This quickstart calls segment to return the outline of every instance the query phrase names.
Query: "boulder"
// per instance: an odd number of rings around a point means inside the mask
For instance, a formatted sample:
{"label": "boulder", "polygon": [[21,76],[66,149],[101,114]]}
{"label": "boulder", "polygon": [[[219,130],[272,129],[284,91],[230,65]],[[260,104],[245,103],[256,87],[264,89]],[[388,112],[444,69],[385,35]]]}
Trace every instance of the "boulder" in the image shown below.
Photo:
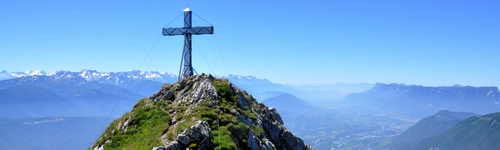
{"label": "boulder", "polygon": [[185,131],[177,136],[177,141],[182,144],[185,145],[189,145],[189,144],[191,140],[187,132],[187,128],[186,130],[183,130]]}
{"label": "boulder", "polygon": [[173,92],[169,90],[170,91],[167,91],[165,95],[163,97],[164,100],[174,100],[175,98],[175,96]]}

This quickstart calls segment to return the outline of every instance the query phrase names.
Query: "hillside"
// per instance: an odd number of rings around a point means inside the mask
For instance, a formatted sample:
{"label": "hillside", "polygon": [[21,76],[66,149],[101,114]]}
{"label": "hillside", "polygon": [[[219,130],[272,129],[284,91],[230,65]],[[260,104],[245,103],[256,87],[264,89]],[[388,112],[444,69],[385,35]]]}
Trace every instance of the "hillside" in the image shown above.
{"label": "hillside", "polygon": [[461,149],[466,150],[489,149],[498,149],[500,146],[500,113],[494,113],[478,117],[471,117],[464,120],[458,123],[450,129],[444,133],[438,136],[421,141],[423,142],[418,143],[415,149],[421,149],[438,148],[441,150],[446,150]]}
{"label": "hillside", "polygon": [[261,102],[270,107],[273,107],[282,112],[285,111],[295,112],[311,110],[318,109],[313,106],[305,101],[296,97],[293,95],[286,93],[280,95],[263,100],[264,101]]}
{"label": "hillside", "polygon": [[419,142],[426,138],[427,138],[439,135],[443,133],[451,128],[459,122],[467,118],[476,115],[472,113],[462,112],[452,112],[448,110],[442,110],[432,116],[427,117],[417,122],[417,123],[401,134],[393,138],[392,141],[391,147],[397,149],[408,149],[412,147]]}
{"label": "hillside", "polygon": [[258,102],[250,95],[235,86],[225,79],[216,79],[209,75],[202,74],[201,76],[194,76],[180,81],[174,84],[167,84],[151,97],[140,100],[129,113],[114,121],[91,147],[90,149],[158,149],[162,148],[171,149],[289,149],[312,149],[302,140],[283,127],[283,122],[278,112]]}

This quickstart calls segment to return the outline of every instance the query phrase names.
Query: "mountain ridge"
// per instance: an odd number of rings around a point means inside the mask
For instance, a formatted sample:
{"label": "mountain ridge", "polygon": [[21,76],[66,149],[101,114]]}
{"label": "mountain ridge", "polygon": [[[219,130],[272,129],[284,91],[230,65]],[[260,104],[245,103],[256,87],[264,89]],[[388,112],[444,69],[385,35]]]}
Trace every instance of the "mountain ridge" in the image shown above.
{"label": "mountain ridge", "polygon": [[291,94],[285,93],[274,97],[268,98],[262,101],[262,103],[263,103],[270,107],[274,107],[278,110],[281,111],[298,112],[318,109],[305,101],[296,97]]}
{"label": "mountain ridge", "polygon": [[[283,127],[283,122],[277,110],[258,102],[245,91],[241,90],[226,79],[218,79],[211,76],[202,74],[203,75],[189,77],[173,84],[165,84],[159,91],[148,98],[140,100],[129,113],[114,121],[91,147],[91,149],[104,149],[109,148],[118,149],[220,149],[311,149],[311,147]],[[138,141],[137,137],[143,139]]]}
{"label": "mountain ridge", "polygon": [[[80,109],[72,109],[80,111],[72,111],[71,113],[61,114],[64,116],[109,116],[113,109],[113,115],[120,115],[124,112],[129,110],[136,101],[136,98],[152,94],[163,84],[157,81],[143,80],[139,78],[133,78],[132,73],[130,78],[122,75],[119,83],[114,81],[106,82],[107,79],[90,79],[88,80],[81,76],[81,72],[60,71],[51,75],[42,75],[26,76],[0,81],[0,90],[3,90],[19,86],[28,86],[33,85],[39,87],[38,89],[30,88],[22,88],[17,92],[29,93],[27,94],[35,93],[39,95],[38,97],[45,95],[54,95],[54,93],[65,99],[56,99],[63,103],[75,103]],[[31,96],[30,99],[23,99],[23,103],[10,108],[8,110],[33,110],[31,116],[46,117],[53,116],[53,114],[47,114],[39,108],[61,108],[53,106],[49,107],[43,103],[39,105],[27,105],[38,100],[37,96]],[[31,117],[24,115],[17,115],[20,113],[12,113],[17,111],[7,111],[7,109],[2,109],[0,112],[1,117],[11,117],[15,118],[22,117]],[[8,101],[3,99],[0,103],[3,107]],[[140,71],[135,73],[140,75]],[[66,107],[69,109],[76,107]],[[43,88],[48,90],[39,90]],[[4,94],[0,96],[9,96]]]}
{"label": "mountain ridge", "polygon": [[397,136],[392,138],[391,142],[391,147],[397,149],[410,149],[418,143],[424,139],[432,137],[437,136],[445,132],[454,126],[459,122],[468,118],[472,116],[478,116],[472,113],[466,112],[454,112],[447,110],[442,110],[433,115],[420,120],[414,125],[405,131],[401,134]]}
{"label": "mountain ridge", "polygon": [[357,106],[369,109],[373,109],[378,111],[395,112],[418,117],[423,117],[433,115],[424,112],[436,112],[443,109],[447,109],[453,111],[462,111],[471,112],[479,114],[485,114],[500,111],[500,97],[497,96],[500,95],[497,87],[489,86],[482,87],[462,86],[445,86],[431,87],[415,85],[393,84],[387,84],[377,83],[374,87],[363,92],[349,94],[343,99],[343,104],[351,106]]}
{"label": "mountain ridge", "polygon": [[459,122],[454,126],[445,132],[437,136],[425,139],[417,144],[413,149],[445,149],[443,150],[452,149],[465,149],[469,150],[482,149],[497,149],[500,145],[500,139],[498,138],[500,135],[500,112],[479,116],[470,117],[464,120]]}
{"label": "mountain ridge", "polygon": [[127,79],[125,78],[134,79],[143,79],[155,81],[164,83],[167,82],[172,83],[177,81],[177,76],[171,73],[166,72],[150,71],[143,71],[135,70],[112,72],[99,72],[95,70],[85,69],[79,72],[67,71],[62,70],[48,73],[42,70],[33,71],[15,72],[8,72],[5,70],[0,71],[0,80],[4,80],[21,77],[32,76],[59,76],[57,78],[70,78],[74,76],[79,76],[83,78],[87,81],[97,81],[101,82],[105,80],[111,80],[115,82],[115,84],[119,83],[120,79]]}

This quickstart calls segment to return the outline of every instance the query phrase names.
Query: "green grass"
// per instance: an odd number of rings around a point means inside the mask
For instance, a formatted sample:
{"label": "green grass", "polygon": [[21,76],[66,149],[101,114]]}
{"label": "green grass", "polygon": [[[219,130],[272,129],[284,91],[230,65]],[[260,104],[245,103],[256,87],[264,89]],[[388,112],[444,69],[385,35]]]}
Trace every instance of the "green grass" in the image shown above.
{"label": "green grass", "polygon": [[251,129],[255,136],[261,139],[262,138],[265,136],[264,130],[262,128],[255,125],[252,125]]}
{"label": "green grass", "polygon": [[231,138],[230,133],[227,129],[227,127],[220,127],[218,131],[212,131],[214,139],[213,140],[215,148],[213,149],[220,150],[234,150],[238,149],[236,145],[232,139]]}
{"label": "green grass", "polygon": [[[146,106],[146,99],[142,99],[134,108],[134,111],[125,115],[119,119],[115,120],[106,130],[102,139],[98,140],[95,144],[100,145],[104,144],[107,149],[135,149],[142,150],[140,149],[149,150],[154,146],[162,145],[161,141],[159,137],[164,133],[164,130],[168,128],[170,122],[170,118],[168,114],[162,109],[155,105],[150,106]],[[128,118],[130,118],[128,126],[126,131],[116,128],[117,124],[119,123],[123,124]],[[104,143],[109,140],[112,142]]]}
{"label": "green grass", "polygon": [[228,130],[231,132],[231,136],[237,139],[239,145],[242,146],[242,149],[247,149],[250,147],[243,147],[248,145],[247,143],[249,127],[245,124],[241,122],[236,122],[238,123],[232,123],[227,126]]}

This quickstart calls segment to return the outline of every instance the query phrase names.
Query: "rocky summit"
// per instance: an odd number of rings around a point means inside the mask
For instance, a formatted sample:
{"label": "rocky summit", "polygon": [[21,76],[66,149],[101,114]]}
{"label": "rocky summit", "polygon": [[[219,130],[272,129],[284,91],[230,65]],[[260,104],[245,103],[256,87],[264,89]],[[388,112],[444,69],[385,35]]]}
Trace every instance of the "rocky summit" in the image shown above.
{"label": "rocky summit", "polygon": [[140,100],[131,111],[114,121],[110,125],[90,148],[94,150],[111,149],[150,149],[155,150],[200,149],[282,149],[286,150],[303,149],[311,149],[311,146],[306,144],[283,126],[283,122],[277,110],[273,108],[269,108],[263,104],[256,101],[251,95],[235,86],[226,79],[219,79],[209,75],[203,74],[184,79],[176,83],[163,85],[161,89],[150,97]]}

